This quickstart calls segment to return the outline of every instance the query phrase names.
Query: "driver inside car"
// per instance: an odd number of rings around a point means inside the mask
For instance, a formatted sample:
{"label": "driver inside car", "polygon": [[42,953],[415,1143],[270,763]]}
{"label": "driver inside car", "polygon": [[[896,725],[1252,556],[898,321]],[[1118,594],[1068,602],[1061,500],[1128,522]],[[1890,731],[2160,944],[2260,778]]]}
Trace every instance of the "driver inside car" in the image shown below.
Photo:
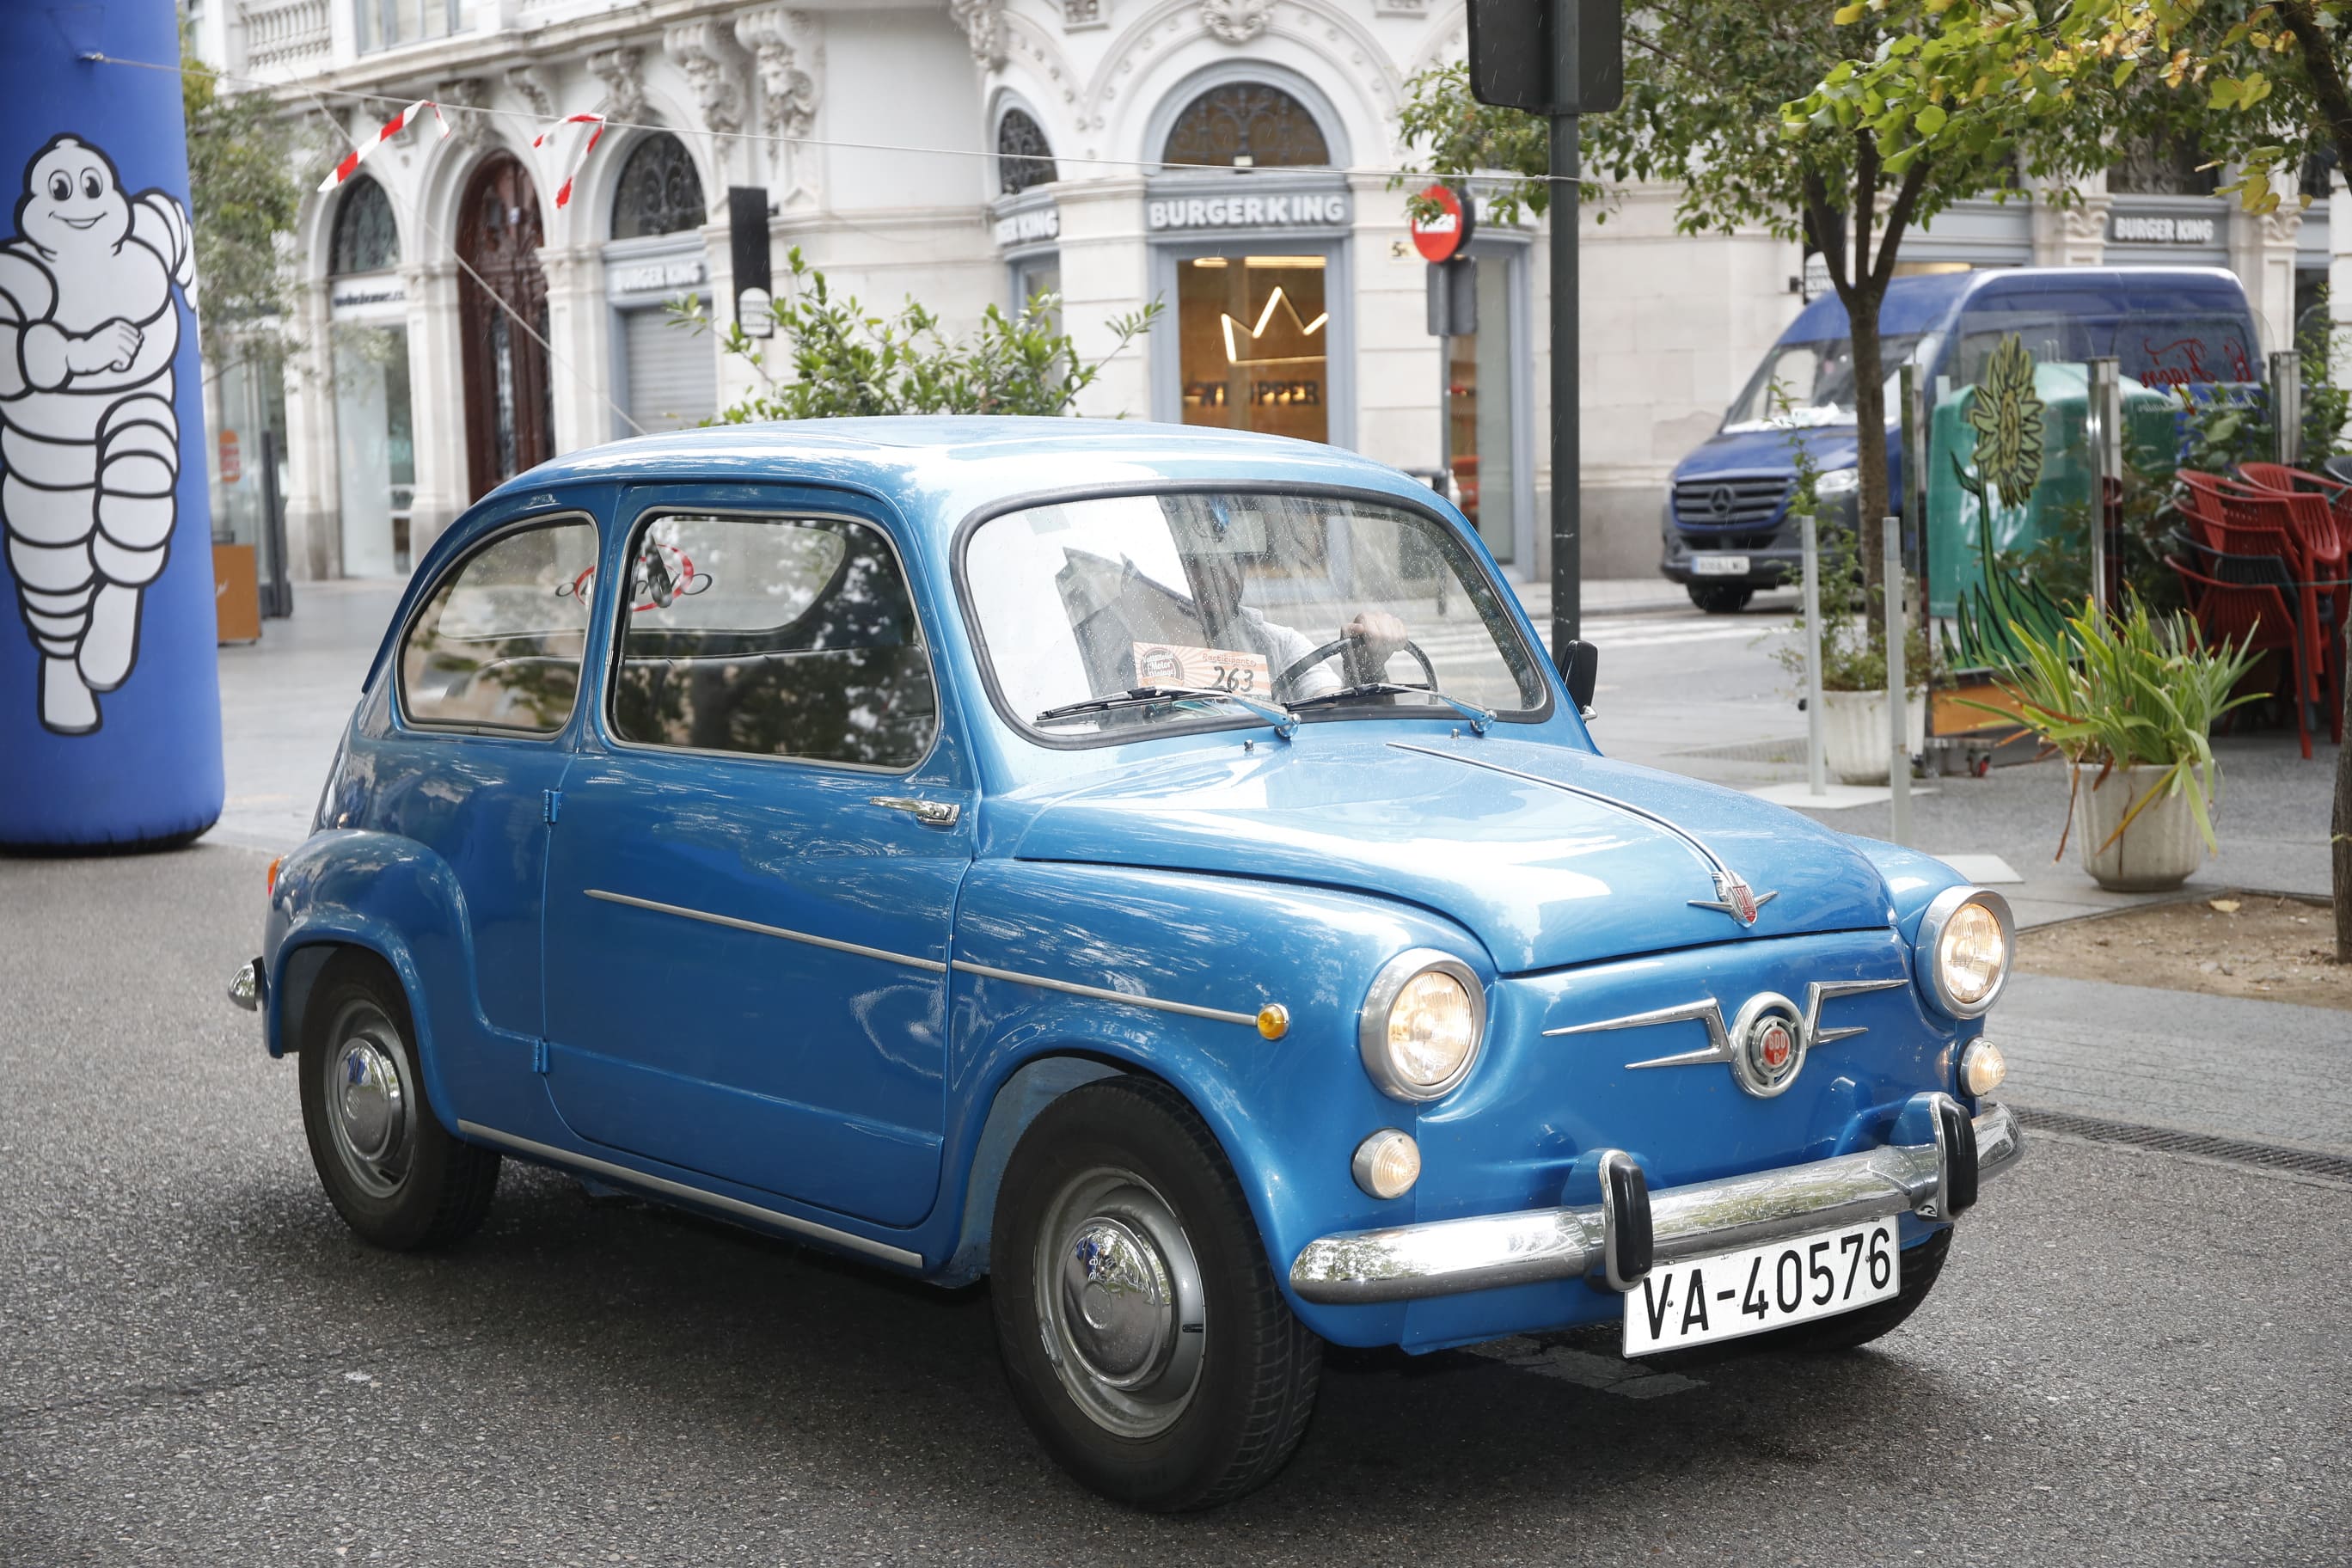
{"label": "driver inside car", "polygon": [[1238,558],[1221,552],[1202,552],[1187,560],[1205,633],[1221,646],[1247,649],[1265,658],[1276,689],[1269,694],[1277,701],[1292,701],[1382,679],[1389,658],[1405,647],[1409,637],[1402,618],[1385,610],[1359,612],[1338,634],[1349,644],[1339,655],[1345,676],[1333,674],[1328,658],[1309,667],[1283,685],[1282,675],[1321,645],[1318,639],[1267,617],[1258,607],[1241,603],[1244,576]]}

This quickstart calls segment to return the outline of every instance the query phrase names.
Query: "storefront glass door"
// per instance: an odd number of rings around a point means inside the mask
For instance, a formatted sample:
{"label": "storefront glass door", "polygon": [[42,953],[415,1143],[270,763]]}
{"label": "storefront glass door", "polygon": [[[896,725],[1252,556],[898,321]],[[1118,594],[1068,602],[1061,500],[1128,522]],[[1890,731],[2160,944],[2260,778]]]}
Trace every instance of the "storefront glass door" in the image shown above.
{"label": "storefront glass door", "polygon": [[332,331],[343,574],[350,576],[404,575],[412,567],[409,529],[415,484],[415,455],[410,397],[407,331],[403,324],[338,322]]}
{"label": "storefront glass door", "polygon": [[1320,255],[1235,255],[1191,256],[1178,264],[1182,421],[1187,424],[1256,431],[1320,442],[1329,440],[1328,314],[1326,298],[1327,258]]}
{"label": "storefront glass door", "polygon": [[1478,332],[1447,339],[1448,363],[1445,385],[1450,466],[1456,501],[1499,563],[1516,560],[1519,449],[1513,363],[1520,338],[1514,318],[1513,257],[1486,253],[1477,267]]}

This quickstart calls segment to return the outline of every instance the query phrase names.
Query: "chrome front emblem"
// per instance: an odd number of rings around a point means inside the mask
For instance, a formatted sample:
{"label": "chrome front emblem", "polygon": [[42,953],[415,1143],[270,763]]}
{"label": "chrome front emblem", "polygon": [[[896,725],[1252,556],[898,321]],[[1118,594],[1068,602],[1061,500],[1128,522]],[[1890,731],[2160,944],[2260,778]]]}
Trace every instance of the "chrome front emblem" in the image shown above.
{"label": "chrome front emblem", "polygon": [[1753,926],[1761,907],[1778,896],[1777,889],[1756,894],[1740,877],[1727,869],[1718,869],[1713,874],[1717,894],[1716,900],[1689,900],[1693,907],[1714,910],[1730,914],[1744,926]]}
{"label": "chrome front emblem", "polygon": [[1736,504],[1736,493],[1730,485],[1718,485],[1710,493],[1708,499],[1709,510],[1717,521],[1727,521],[1732,516]]}
{"label": "chrome front emblem", "polygon": [[1810,983],[1802,1008],[1779,993],[1762,992],[1749,998],[1728,1026],[1716,997],[1598,1022],[1545,1029],[1547,1037],[1696,1022],[1705,1028],[1708,1042],[1704,1047],[1625,1063],[1628,1069],[1725,1064],[1743,1090],[1759,1098],[1773,1098],[1796,1081],[1810,1048],[1864,1034],[1867,1026],[1821,1027],[1823,1003],[1838,997],[1900,987],[1908,981],[1896,978]]}

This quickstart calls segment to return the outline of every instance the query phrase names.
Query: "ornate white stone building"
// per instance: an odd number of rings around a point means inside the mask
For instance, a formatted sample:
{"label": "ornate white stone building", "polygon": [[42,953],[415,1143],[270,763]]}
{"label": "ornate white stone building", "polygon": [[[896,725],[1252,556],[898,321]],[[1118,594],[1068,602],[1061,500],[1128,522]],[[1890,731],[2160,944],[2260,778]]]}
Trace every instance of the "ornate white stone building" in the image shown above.
{"label": "ornate white stone building", "polygon": [[[887,309],[912,295],[961,330],[985,308],[1053,290],[1081,348],[1102,353],[1111,319],[1159,298],[1167,311],[1087,395],[1087,411],[1263,428],[1339,443],[1410,469],[1439,465],[1442,402],[1458,491],[1496,553],[1522,576],[1544,570],[1548,300],[1541,230],[1486,224],[1478,236],[1478,331],[1440,354],[1425,321],[1424,265],[1408,245],[1394,119],[1412,75],[1464,50],[1463,0],[193,0],[195,47],[236,79],[270,86],[293,115],[333,114],[339,137],[364,138],[410,99],[444,104],[455,134],[410,130],[335,193],[307,199],[298,238],[304,353],[283,379],[232,373],[215,386],[215,427],[248,432],[215,513],[242,532],[257,510],[257,432],[278,432],[293,576],[399,573],[476,495],[545,456],[701,417],[749,381],[748,368],[666,321],[665,302],[688,293],[731,301],[727,189],[762,187],[773,256],[797,245],[839,289]],[[1666,472],[1708,433],[1801,299],[1799,249],[1760,234],[1692,238],[1674,232],[1672,190],[1622,192],[1603,224],[1582,226],[1586,570],[1642,575],[1654,567]],[[2166,167],[2127,170],[2078,209],[1971,204],[1905,244],[1912,266],[2204,260],[2240,271],[2276,344],[2330,259],[2325,217],[2247,219]],[[595,109],[614,121],[559,210],[566,142],[534,152],[533,135],[559,116]]]}

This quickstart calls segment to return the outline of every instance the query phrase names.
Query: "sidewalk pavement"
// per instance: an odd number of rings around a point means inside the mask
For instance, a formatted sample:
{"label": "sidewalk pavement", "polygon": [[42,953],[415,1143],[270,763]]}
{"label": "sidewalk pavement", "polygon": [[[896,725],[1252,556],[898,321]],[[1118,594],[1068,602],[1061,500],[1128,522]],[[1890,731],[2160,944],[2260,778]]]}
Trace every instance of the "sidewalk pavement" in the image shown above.
{"label": "sidewalk pavement", "polygon": [[2230,1137],[2352,1156],[2352,1098],[2343,1088],[2352,1071],[2352,1015],[2339,1010],[2042,975],[2015,975],[1989,1020],[1988,1036],[2002,1048],[2011,1070],[1998,1098],[2023,1108]]}

